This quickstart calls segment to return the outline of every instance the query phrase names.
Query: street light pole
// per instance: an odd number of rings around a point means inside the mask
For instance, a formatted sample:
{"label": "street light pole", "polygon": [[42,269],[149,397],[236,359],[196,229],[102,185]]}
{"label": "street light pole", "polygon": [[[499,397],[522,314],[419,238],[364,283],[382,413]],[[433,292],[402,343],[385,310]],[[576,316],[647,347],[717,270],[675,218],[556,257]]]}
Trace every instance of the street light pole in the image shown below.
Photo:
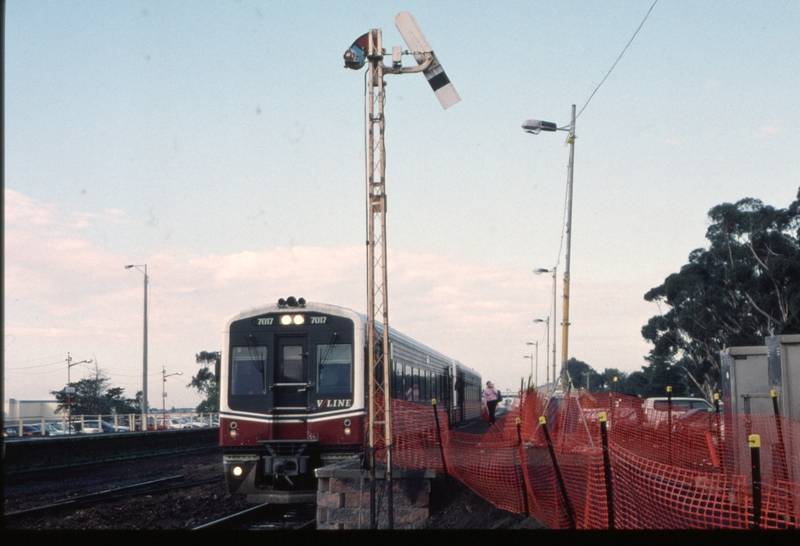
{"label": "street light pole", "polygon": [[532,355],[530,356],[531,362],[531,375],[534,376],[534,385],[538,388],[538,341],[534,342],[526,342],[527,347],[532,345],[535,346],[535,365],[534,362],[534,356]]}
{"label": "street light pole", "polygon": [[70,370],[73,366],[84,363],[92,363],[92,359],[85,360],[73,363],[70,353],[68,351],[68,356],[66,360],[68,364],[68,381],[67,386],[65,390],[67,394],[68,398],[68,421],[67,434],[71,434],[71,394],[75,392],[75,388],[71,387]]}
{"label": "street light pole", "polygon": [[552,270],[542,268],[532,271],[538,275],[544,273],[552,273],[553,281],[553,300],[552,304],[553,340],[552,349],[553,357],[552,362],[554,382],[555,382],[556,355],[557,335],[556,330],[557,304],[557,285],[556,281],[557,275],[557,266],[554,266]]}
{"label": "street light pole", "polygon": [[574,151],[576,108],[572,104],[572,114],[569,132],[568,141],[570,145],[570,153],[568,169],[568,209],[566,229],[566,248],[563,293],[562,334],[562,365],[560,373],[562,386],[562,390],[565,390],[565,373],[567,369],[568,357],[569,317],[570,279],[571,246],[572,218],[573,180]]}
{"label": "street light pole", "polygon": [[162,366],[162,418],[165,428],[169,428],[166,423],[165,402],[166,395],[165,386],[167,377],[178,375],[182,375],[182,372],[179,372],[170,374],[166,374],[164,366]]}
{"label": "street light pole", "polygon": [[[147,264],[137,265],[131,264],[125,266],[125,269],[135,268],[144,273],[144,308],[143,331],[143,379],[142,402],[142,428],[146,431],[146,420],[149,407],[147,394],[148,388],[148,297],[148,284],[149,278],[147,272]],[[144,267],[143,271],[139,268]]]}
{"label": "street light pole", "polygon": [[[549,359],[550,341],[549,328],[550,318],[549,316],[545,319],[534,319],[534,323],[546,323],[546,335],[547,339],[546,344],[546,355],[547,359],[546,366],[546,370],[548,370],[550,364]],[[538,362],[537,365],[538,367]]]}
{"label": "street light pole", "polygon": [[568,357],[569,317],[570,276],[572,215],[573,177],[576,110],[576,106],[572,104],[571,122],[568,128],[558,127],[555,123],[538,120],[528,120],[522,124],[522,129],[531,134],[537,134],[544,130],[550,132],[560,130],[569,131],[567,141],[570,145],[570,152],[568,168],[568,191],[566,233],[566,253],[565,257],[566,265],[564,274],[562,323],[562,350],[561,387],[563,391],[566,387],[565,374],[567,369]]}

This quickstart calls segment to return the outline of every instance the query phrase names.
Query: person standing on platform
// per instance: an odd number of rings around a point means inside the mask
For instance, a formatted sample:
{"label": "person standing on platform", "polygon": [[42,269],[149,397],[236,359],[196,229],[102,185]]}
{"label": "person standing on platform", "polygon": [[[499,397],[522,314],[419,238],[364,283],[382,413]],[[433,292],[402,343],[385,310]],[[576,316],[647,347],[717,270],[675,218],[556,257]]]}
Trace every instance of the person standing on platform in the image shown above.
{"label": "person standing on platform", "polygon": [[484,401],[487,407],[489,418],[489,424],[490,426],[495,423],[495,413],[500,397],[500,391],[494,387],[494,385],[491,381],[487,381],[485,390],[484,391]]}

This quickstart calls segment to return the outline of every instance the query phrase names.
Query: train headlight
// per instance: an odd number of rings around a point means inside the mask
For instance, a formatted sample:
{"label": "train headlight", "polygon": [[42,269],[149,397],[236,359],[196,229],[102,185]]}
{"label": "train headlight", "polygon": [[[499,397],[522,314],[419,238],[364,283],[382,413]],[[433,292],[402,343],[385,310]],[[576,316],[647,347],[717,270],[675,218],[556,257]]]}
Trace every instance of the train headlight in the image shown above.
{"label": "train headlight", "polygon": [[237,438],[239,434],[238,430],[234,429],[230,430],[230,437],[233,438]]}
{"label": "train headlight", "polygon": [[350,435],[351,433],[351,423],[350,419],[345,419],[343,423],[344,425],[344,434],[346,435]]}
{"label": "train headlight", "polygon": [[280,319],[280,323],[285,326],[294,324],[295,325],[303,325],[305,321],[304,315],[282,315]]}
{"label": "train headlight", "polygon": [[243,471],[242,467],[240,466],[235,466],[232,470],[232,472],[235,477],[239,477],[242,475]]}

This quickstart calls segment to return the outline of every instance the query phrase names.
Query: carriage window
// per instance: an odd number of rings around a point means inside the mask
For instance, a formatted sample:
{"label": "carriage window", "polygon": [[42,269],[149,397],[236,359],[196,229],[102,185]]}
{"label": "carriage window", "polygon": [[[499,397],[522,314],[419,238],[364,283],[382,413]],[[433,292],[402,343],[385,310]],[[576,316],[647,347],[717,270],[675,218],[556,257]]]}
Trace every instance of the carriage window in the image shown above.
{"label": "carriage window", "polygon": [[392,384],[393,396],[396,398],[401,398],[404,392],[403,387],[403,363],[394,360],[393,365],[393,371]]}
{"label": "carriage window", "polygon": [[303,365],[303,347],[299,345],[285,345],[283,348],[283,358],[281,374],[282,382],[290,383],[295,382],[299,383],[304,382]]}
{"label": "carriage window", "polygon": [[317,392],[325,394],[348,393],[352,391],[351,384],[352,352],[350,344],[337,344],[333,345],[317,345],[317,352],[318,371],[317,380]]}
{"label": "carriage window", "polygon": [[231,395],[263,395],[265,391],[264,371],[266,367],[267,351],[266,347],[258,346],[254,347],[232,347],[231,382],[230,391]]}

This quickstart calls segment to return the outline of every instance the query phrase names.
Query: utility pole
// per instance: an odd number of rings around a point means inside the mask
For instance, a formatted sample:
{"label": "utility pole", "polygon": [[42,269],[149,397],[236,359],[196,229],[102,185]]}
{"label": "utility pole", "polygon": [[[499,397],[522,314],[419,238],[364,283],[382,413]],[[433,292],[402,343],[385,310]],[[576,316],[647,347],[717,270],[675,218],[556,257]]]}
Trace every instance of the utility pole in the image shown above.
{"label": "utility pole", "polygon": [[[149,278],[147,272],[147,264],[137,265],[133,264],[125,265],[125,269],[136,268],[144,274],[143,334],[143,378],[142,401],[142,429],[146,431],[146,426],[147,414],[149,410],[148,399],[148,288]],[[144,267],[143,271],[140,267]]]}
{"label": "utility pole", "polygon": [[71,394],[75,393],[75,389],[71,386],[70,371],[71,367],[79,364],[86,363],[92,363],[92,359],[84,360],[77,362],[73,362],[70,354],[68,351],[68,356],[66,360],[68,367],[68,382],[65,391],[68,397],[68,419],[67,434],[71,434]]}
{"label": "utility pole", "polygon": [[561,381],[561,389],[566,391],[566,375],[568,359],[569,317],[570,282],[571,244],[572,222],[573,176],[575,131],[576,111],[576,107],[573,103],[572,110],[571,122],[567,141],[570,146],[570,150],[568,170],[568,211],[566,229],[566,243],[565,266],[563,292],[562,335],[562,365],[560,373]]}

